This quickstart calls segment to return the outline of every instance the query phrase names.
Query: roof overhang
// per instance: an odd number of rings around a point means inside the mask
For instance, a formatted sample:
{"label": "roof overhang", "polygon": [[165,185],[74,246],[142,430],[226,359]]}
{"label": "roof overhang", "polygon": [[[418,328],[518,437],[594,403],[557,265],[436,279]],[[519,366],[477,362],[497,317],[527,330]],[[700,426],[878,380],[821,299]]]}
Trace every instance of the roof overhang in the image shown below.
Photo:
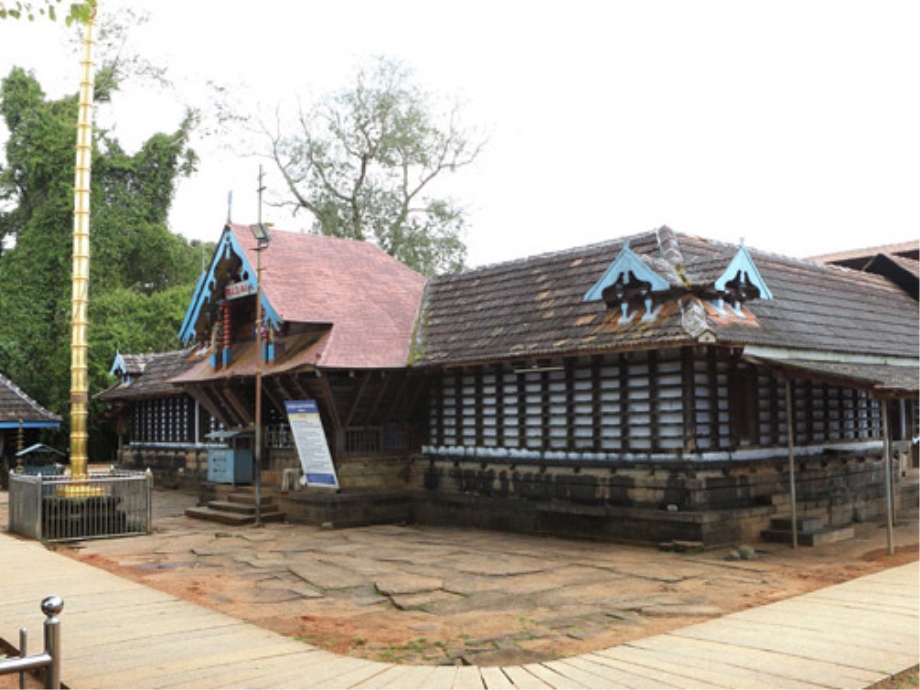
{"label": "roof overhang", "polygon": [[21,428],[26,429],[45,428],[60,429],[61,421],[0,421],[0,429],[17,429]]}
{"label": "roof overhang", "polygon": [[40,444],[34,444],[23,450],[16,453],[16,457],[23,457],[28,455],[37,454],[55,455],[62,457],[66,457],[66,453],[45,444],[38,443]]}
{"label": "roof overhang", "polygon": [[920,360],[905,358],[886,358],[827,353],[798,353],[793,357],[790,352],[782,351],[773,352],[766,348],[746,348],[743,356],[744,360],[770,370],[783,378],[794,380],[808,380],[850,387],[866,391],[878,398],[913,398],[920,394]]}

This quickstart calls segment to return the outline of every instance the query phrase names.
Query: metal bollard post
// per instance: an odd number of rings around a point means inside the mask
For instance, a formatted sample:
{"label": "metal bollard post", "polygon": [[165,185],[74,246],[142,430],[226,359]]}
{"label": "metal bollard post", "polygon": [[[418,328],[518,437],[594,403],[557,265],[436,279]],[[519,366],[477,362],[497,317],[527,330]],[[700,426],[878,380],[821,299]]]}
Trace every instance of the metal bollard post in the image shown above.
{"label": "metal bollard post", "polygon": [[[27,650],[27,631],[25,628],[21,628],[19,638],[19,653],[20,657],[26,657],[28,653]],[[19,674],[20,682],[20,688],[25,688],[25,672],[21,670]]]}
{"label": "metal bollard post", "polygon": [[147,534],[152,534],[153,511],[152,500],[152,492],[154,481],[154,476],[150,468],[148,467],[145,472],[146,482],[146,498],[147,512],[146,531]]}
{"label": "metal bollard post", "polygon": [[44,625],[45,652],[51,660],[45,672],[45,688],[59,690],[61,686],[61,654],[60,622],[57,616],[62,611],[64,604],[62,597],[52,595],[44,599],[41,604],[41,608],[46,617]]}

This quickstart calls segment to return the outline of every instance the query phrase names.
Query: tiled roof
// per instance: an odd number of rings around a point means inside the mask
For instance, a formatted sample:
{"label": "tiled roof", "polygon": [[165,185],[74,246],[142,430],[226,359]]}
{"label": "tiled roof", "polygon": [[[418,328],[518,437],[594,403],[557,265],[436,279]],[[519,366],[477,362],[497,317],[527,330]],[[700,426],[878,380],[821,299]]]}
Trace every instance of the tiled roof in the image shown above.
{"label": "tiled roof", "polygon": [[[668,299],[654,320],[620,324],[618,311],[609,311],[603,301],[585,302],[584,295],[619,255],[625,240],[618,240],[430,279],[415,347],[418,364],[460,364],[512,358],[575,354],[695,343],[700,333],[709,332],[718,344],[756,345],[836,352],[912,357],[918,356],[917,303],[883,277],[750,250],[751,255],[774,299],[745,302],[742,319],[728,310],[724,316],[697,294],[726,268],[739,247],[686,235],[676,235],[681,265],[673,267],[684,281],[682,297]],[[630,249],[652,267],[664,259],[657,231],[628,238]]]}
{"label": "tiled roof", "polygon": [[[388,368],[406,366],[412,335],[425,282],[425,278],[368,242],[272,230],[270,244],[262,252],[262,284],[267,301],[284,322],[331,326],[331,333],[315,364],[327,368]],[[251,266],[257,266],[256,242],[247,226],[229,225]]]}
{"label": "tiled roof", "polygon": [[772,360],[768,358],[750,357],[751,361],[776,369],[794,374],[803,373],[807,376],[830,382],[845,382],[878,391],[893,390],[916,393],[920,388],[917,367],[876,364],[799,360]]}
{"label": "tiled roof", "polygon": [[123,365],[124,374],[131,376],[142,374],[144,372],[147,362],[154,356],[150,354],[142,355],[137,355],[125,354],[121,356],[121,361]]}
{"label": "tiled roof", "polygon": [[177,351],[138,355],[121,355],[123,361],[136,365],[137,370],[127,383],[120,383],[96,395],[96,399],[107,402],[113,402],[123,399],[137,399],[149,397],[161,397],[181,394],[181,389],[170,383],[171,379],[189,368],[202,358],[189,349]]}
{"label": "tiled roof", "polygon": [[[253,341],[234,344],[231,364],[217,369],[212,368],[209,357],[204,357],[192,362],[190,366],[173,378],[172,382],[177,384],[190,383],[198,383],[233,377],[254,377],[258,370],[258,349]],[[276,362],[261,364],[261,373],[265,375],[279,374],[306,367],[315,367],[321,358],[319,355],[327,349],[330,332],[326,330],[292,336],[285,339],[285,349]]]}
{"label": "tiled roof", "polygon": [[45,409],[4,376],[0,374],[0,425],[8,427],[12,425],[18,425],[21,421],[24,425],[33,426],[56,426],[60,424],[61,417]]}

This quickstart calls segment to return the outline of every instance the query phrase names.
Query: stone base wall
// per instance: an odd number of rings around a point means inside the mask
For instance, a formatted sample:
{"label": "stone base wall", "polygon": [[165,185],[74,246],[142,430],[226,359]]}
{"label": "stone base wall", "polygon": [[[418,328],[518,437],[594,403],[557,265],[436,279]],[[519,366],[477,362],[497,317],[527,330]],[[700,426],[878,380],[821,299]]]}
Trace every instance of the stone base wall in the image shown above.
{"label": "stone base wall", "polygon": [[348,493],[337,493],[320,490],[306,489],[306,490],[275,495],[275,501],[288,521],[314,525],[328,525],[336,528],[353,527],[376,524],[397,524],[417,522],[415,514],[416,501],[420,497],[417,491],[383,491]]}
{"label": "stone base wall", "polygon": [[[301,467],[295,451],[271,451],[262,475],[262,489],[277,493],[277,501],[290,520],[314,524],[330,523],[337,527],[366,524],[412,522],[436,525],[451,525],[628,542],[656,543],[674,540],[697,541],[709,546],[756,542],[772,518],[790,516],[788,460],[782,459],[718,463],[636,463],[590,467],[520,463],[515,465],[426,456],[349,458],[335,462],[341,491],[299,487],[280,494],[284,469]],[[797,516],[820,518],[825,526],[843,526],[884,517],[886,509],[883,462],[878,456],[816,457],[796,462]],[[127,449],[119,456],[124,467],[152,470],[158,485],[195,490],[207,479],[206,450]],[[917,493],[895,488],[894,497],[896,512],[905,501],[916,507]],[[895,470],[895,480],[914,489]]]}
{"label": "stone base wall", "polygon": [[[412,486],[424,493],[416,509],[417,520],[424,523],[469,525],[483,528],[571,535],[617,541],[662,542],[674,540],[699,541],[710,547],[756,541],[773,517],[790,516],[788,461],[776,460],[721,463],[654,463],[608,466],[603,468],[532,464],[500,465],[446,458],[430,458],[413,464]],[[820,518],[826,526],[843,526],[885,515],[886,506],[883,461],[876,456],[818,457],[796,462],[797,516]]]}
{"label": "stone base wall", "polygon": [[194,447],[170,449],[162,448],[124,447],[119,450],[117,455],[118,465],[128,469],[145,470],[150,469],[154,476],[155,486],[192,491],[196,491],[200,482],[207,481],[207,449]]}
{"label": "stone base wall", "polygon": [[[412,460],[407,456],[390,457],[384,456],[373,456],[369,457],[353,457],[343,458],[335,461],[336,472],[342,492],[394,491],[404,490],[410,485]],[[301,469],[301,464],[295,449],[271,450],[267,469],[263,470],[262,479],[263,486],[281,488],[285,469]]]}

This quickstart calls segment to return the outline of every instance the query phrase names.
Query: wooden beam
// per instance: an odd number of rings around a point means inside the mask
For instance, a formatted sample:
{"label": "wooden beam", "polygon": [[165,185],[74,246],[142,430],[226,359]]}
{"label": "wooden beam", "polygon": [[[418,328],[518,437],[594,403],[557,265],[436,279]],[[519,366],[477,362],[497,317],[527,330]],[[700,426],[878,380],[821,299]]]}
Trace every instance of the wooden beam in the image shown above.
{"label": "wooden beam", "polygon": [[193,398],[201,404],[211,415],[217,419],[225,426],[229,427],[233,426],[232,421],[225,412],[224,408],[220,403],[220,398],[216,393],[211,386],[204,386],[192,384],[185,388]]}
{"label": "wooden beam", "polygon": [[435,376],[434,381],[434,391],[432,398],[436,416],[435,429],[435,439],[432,441],[437,445],[442,447],[445,443],[445,413],[444,372],[440,371]]}
{"label": "wooden beam", "polygon": [[495,423],[496,445],[499,447],[504,447],[505,439],[505,420],[504,397],[504,367],[501,363],[494,365],[495,387]]}
{"label": "wooden beam", "polygon": [[769,388],[768,393],[769,411],[771,422],[771,444],[775,446],[780,446],[780,441],[779,390],[778,392],[780,382],[772,372],[768,372],[769,378]]}
{"label": "wooden beam", "polygon": [[236,416],[237,420],[243,423],[239,425],[230,425],[233,426],[254,426],[254,417],[245,401],[241,400],[238,394],[228,385],[219,390],[218,393],[230,409]]}
{"label": "wooden beam", "polygon": [[347,428],[351,426],[355,415],[365,392],[372,374],[371,372],[365,370],[360,373],[361,381],[351,406],[346,416],[344,426]]}
{"label": "wooden beam", "polygon": [[576,364],[573,358],[565,358],[563,361],[565,381],[566,409],[566,449],[571,452],[576,450],[576,409],[575,378],[574,373]]}
{"label": "wooden beam", "polygon": [[[390,407],[391,412],[398,412],[402,406],[403,401],[406,396],[406,392],[408,385],[408,378],[405,371],[391,373],[394,378],[399,378],[399,383],[395,393],[392,397],[392,403]],[[390,422],[394,421],[391,417],[390,419],[382,420],[382,422]]]}
{"label": "wooden beam", "polygon": [[787,379],[785,383],[785,391],[787,422],[788,455],[790,503],[791,513],[792,549],[797,549],[798,545],[797,506],[795,471],[795,456],[794,452],[795,436],[795,423],[794,403],[791,380]]}
{"label": "wooden beam", "polygon": [[517,411],[518,433],[518,447],[523,449],[528,447],[527,422],[527,389],[526,375],[522,373],[516,373],[517,393]]}
{"label": "wooden beam", "polygon": [[660,395],[658,377],[658,351],[652,350],[648,352],[649,410],[649,418],[651,450],[654,452],[660,449]]}
{"label": "wooden beam", "polygon": [[544,452],[551,450],[551,415],[550,382],[549,378],[550,374],[549,370],[543,369],[540,373],[540,413],[541,448]]}
{"label": "wooden beam", "polygon": [[697,421],[695,383],[695,351],[693,347],[684,347],[681,351],[682,379],[682,403],[683,425],[683,449],[685,453],[697,453]]}
{"label": "wooden beam", "polygon": [[286,412],[284,403],[287,398],[278,394],[278,387],[274,376],[262,378],[263,386],[263,392],[269,399],[272,404],[282,415]]}
{"label": "wooden beam", "polygon": [[591,395],[592,417],[592,448],[594,453],[599,453],[603,451],[602,434],[603,424],[604,420],[602,410],[602,384],[601,379],[603,355],[593,355],[591,359]]}
{"label": "wooden beam", "polygon": [[[377,414],[380,405],[389,389],[391,377],[387,376],[386,372],[380,372],[381,383],[380,388],[365,422],[364,426],[371,426]],[[458,404],[458,410],[461,408]]]}
{"label": "wooden beam", "polygon": [[329,379],[327,375],[321,375],[319,379],[321,394],[332,424],[335,431],[337,432],[342,429],[341,420],[335,402],[335,400]]}
{"label": "wooden beam", "polygon": [[720,436],[721,426],[721,419],[719,405],[718,372],[718,355],[714,347],[708,347],[706,352],[707,372],[707,388],[709,395],[710,419],[710,449],[715,450],[721,448],[721,440]]}
{"label": "wooden beam", "polygon": [[484,387],[482,367],[477,367],[474,372],[474,445],[481,447],[484,443],[484,414],[483,387]]}

